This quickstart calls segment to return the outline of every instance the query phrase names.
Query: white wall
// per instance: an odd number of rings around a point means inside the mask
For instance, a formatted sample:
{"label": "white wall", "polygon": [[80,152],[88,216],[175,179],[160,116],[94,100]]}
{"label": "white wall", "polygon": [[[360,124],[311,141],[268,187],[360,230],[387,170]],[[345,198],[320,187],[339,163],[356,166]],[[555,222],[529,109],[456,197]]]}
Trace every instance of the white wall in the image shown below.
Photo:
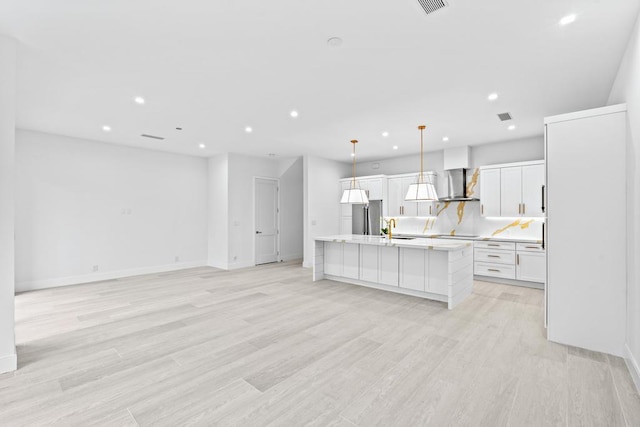
{"label": "white wall", "polygon": [[227,269],[229,257],[228,247],[229,237],[228,192],[228,154],[222,154],[209,158],[208,167],[208,265],[219,268]]}
{"label": "white wall", "polygon": [[281,258],[285,261],[303,258],[303,158],[295,158],[292,163],[280,164],[280,172],[279,170],[280,182],[281,234],[280,248]]}
{"label": "white wall", "polygon": [[16,46],[13,40],[0,36],[0,92],[0,373],[14,371],[17,367],[14,332],[14,287],[15,283],[14,268],[14,217],[15,119],[16,63]]}
{"label": "white wall", "polygon": [[318,236],[340,234],[340,205],[341,191],[339,179],[347,177],[351,174],[351,165],[321,158],[310,156],[304,156],[304,258],[303,265],[311,268],[313,259],[314,238]]}
{"label": "white wall", "polygon": [[[469,168],[475,168],[488,165],[507,163],[540,160],[544,159],[544,137],[542,135],[533,137],[493,143],[471,146],[470,151],[471,155]],[[358,165],[358,176],[363,176],[383,174],[388,175],[419,172],[420,166],[418,153],[405,156],[397,157],[384,160],[365,162]],[[425,152],[424,169],[430,171],[442,172],[444,168],[444,150]],[[374,169],[377,164],[378,169]]]}
{"label": "white wall", "polygon": [[[206,159],[113,145],[92,141],[20,130],[16,139],[16,287],[19,291],[206,264],[207,256],[207,164]],[[99,271],[92,271],[97,264]]]}
{"label": "white wall", "polygon": [[255,214],[254,183],[255,177],[280,179],[280,199],[281,207],[280,230],[281,258],[285,260],[300,259],[302,255],[302,174],[301,158],[274,159],[231,153],[211,157],[209,163],[209,265],[220,268],[233,269],[248,267],[255,265],[255,231],[254,220]]}
{"label": "white wall", "polygon": [[629,365],[635,373],[636,386],[640,389],[640,264],[637,259],[640,248],[640,111],[640,16],[639,16],[628,45],[608,101],[610,105],[627,102],[628,131],[627,150],[627,232],[628,236],[627,245],[627,352],[626,357]]}
{"label": "white wall", "polygon": [[229,269],[248,267],[255,265],[255,232],[254,219],[255,213],[254,202],[254,177],[278,178],[278,161],[267,158],[257,157],[229,153],[229,172]]}

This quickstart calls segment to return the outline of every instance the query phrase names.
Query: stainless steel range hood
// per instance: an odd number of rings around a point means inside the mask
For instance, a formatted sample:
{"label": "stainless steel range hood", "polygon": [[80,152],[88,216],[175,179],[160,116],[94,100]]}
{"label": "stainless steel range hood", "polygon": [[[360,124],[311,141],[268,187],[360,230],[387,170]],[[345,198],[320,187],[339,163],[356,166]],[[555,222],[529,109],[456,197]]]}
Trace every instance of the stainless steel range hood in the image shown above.
{"label": "stainless steel range hood", "polygon": [[440,197],[439,200],[444,201],[479,201],[479,199],[467,196],[467,169],[462,168],[445,171],[447,183],[447,193],[444,197]]}

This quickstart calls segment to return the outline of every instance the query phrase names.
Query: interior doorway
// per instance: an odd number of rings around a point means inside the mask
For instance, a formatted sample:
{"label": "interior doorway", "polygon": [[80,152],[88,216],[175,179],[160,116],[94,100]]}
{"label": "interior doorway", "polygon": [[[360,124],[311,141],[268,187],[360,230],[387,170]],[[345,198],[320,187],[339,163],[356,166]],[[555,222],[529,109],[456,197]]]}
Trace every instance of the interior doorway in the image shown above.
{"label": "interior doorway", "polygon": [[279,262],[279,180],[272,178],[260,178],[256,177],[254,182],[255,230],[255,265]]}

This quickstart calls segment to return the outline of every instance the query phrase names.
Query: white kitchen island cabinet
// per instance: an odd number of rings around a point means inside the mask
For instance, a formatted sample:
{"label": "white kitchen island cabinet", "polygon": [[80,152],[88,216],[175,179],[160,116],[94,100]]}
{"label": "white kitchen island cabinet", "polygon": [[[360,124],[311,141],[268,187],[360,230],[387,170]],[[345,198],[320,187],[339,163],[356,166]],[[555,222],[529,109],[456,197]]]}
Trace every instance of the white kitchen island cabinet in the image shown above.
{"label": "white kitchen island cabinet", "polygon": [[420,238],[411,240],[389,239],[382,237],[350,235],[317,237],[315,242],[314,269],[313,275],[314,281],[326,279],[354,284],[430,299],[447,303],[450,310],[471,294],[473,286],[473,246],[471,242],[440,239]]}

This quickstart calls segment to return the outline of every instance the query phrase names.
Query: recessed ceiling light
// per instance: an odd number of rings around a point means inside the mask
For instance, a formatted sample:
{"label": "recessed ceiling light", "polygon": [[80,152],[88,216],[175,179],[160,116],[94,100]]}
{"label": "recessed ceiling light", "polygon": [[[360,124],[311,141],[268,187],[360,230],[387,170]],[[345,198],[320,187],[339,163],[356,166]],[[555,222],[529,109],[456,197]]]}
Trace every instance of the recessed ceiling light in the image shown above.
{"label": "recessed ceiling light", "polygon": [[382,132],[382,136],[384,137],[388,137],[389,136],[389,132],[385,131],[386,132]]}
{"label": "recessed ceiling light", "polygon": [[394,149],[392,150],[398,150],[399,147],[396,145],[395,144],[392,148]]}
{"label": "recessed ceiling light", "polygon": [[498,94],[496,93],[490,93],[492,94],[488,95],[488,100],[490,101],[494,101],[498,99]]}
{"label": "recessed ceiling light", "polygon": [[199,148],[203,149],[207,147],[206,146],[204,143],[200,143],[199,146]]}
{"label": "recessed ceiling light", "polygon": [[138,104],[143,105],[141,104],[145,104],[145,99],[143,97],[139,96],[138,96],[134,98],[134,101]]}
{"label": "recessed ceiling light", "polygon": [[245,126],[245,132],[248,133],[252,133],[253,129],[251,127],[247,126],[246,128]]}
{"label": "recessed ceiling light", "polygon": [[105,124],[102,128],[103,131],[106,132],[110,132],[112,130],[110,126],[106,125]]}
{"label": "recessed ceiling light", "polygon": [[508,130],[515,130],[516,128],[516,126],[514,125],[510,125],[508,128]]}
{"label": "recessed ceiling light", "polygon": [[561,26],[564,26],[572,23],[576,20],[576,16],[575,14],[571,14],[562,18],[559,23],[560,23]]}
{"label": "recessed ceiling light", "polygon": [[294,110],[290,112],[290,116],[293,118],[294,118],[298,117],[299,113],[295,110]]}
{"label": "recessed ceiling light", "polygon": [[337,47],[342,45],[343,41],[340,37],[332,37],[327,40],[327,44],[332,47]]}
{"label": "recessed ceiling light", "polygon": [[445,142],[449,141],[449,137],[445,136],[444,138],[443,136],[443,141]]}

